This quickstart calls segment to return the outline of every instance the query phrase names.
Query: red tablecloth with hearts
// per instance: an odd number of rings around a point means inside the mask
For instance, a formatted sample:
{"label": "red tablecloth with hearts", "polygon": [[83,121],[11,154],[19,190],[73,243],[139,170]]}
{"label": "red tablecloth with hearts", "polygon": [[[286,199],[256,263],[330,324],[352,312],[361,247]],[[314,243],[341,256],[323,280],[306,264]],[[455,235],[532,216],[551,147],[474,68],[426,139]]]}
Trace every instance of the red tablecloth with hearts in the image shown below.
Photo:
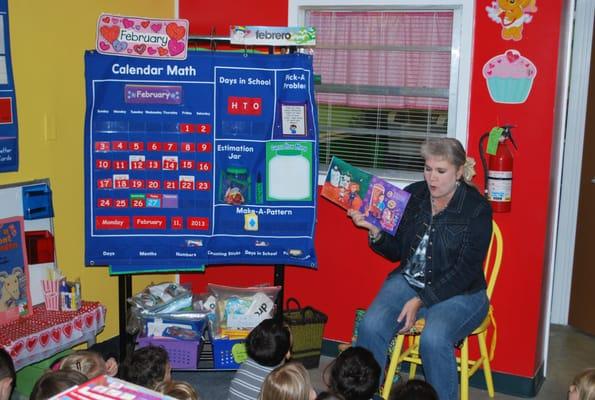
{"label": "red tablecloth with hearts", "polygon": [[91,302],[83,301],[81,308],[77,311],[47,311],[44,304],[34,306],[32,314],[6,324],[0,327],[0,344],[12,356],[16,370],[49,357],[59,352],[84,342],[91,344],[95,343],[95,336],[104,328],[106,308],[98,302]]}

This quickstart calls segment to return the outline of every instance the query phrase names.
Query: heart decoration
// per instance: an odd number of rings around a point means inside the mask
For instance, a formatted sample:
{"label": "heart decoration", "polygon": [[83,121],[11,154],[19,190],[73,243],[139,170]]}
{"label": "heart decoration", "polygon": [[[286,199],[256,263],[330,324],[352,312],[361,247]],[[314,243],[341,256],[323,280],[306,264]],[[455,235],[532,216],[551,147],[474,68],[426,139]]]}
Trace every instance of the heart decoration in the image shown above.
{"label": "heart decoration", "polygon": [[94,319],[94,318],[93,314],[88,314],[85,318],[85,322],[87,327],[90,328],[92,326]]}
{"label": "heart decoration", "polygon": [[128,54],[129,53],[132,53],[132,49],[127,49]]}
{"label": "heart decoration", "polygon": [[146,21],[142,21],[141,24],[141,25],[143,28],[147,28],[149,26],[150,22],[145,20]]}
{"label": "heart decoration", "polygon": [[109,17],[105,16],[107,17],[102,18],[102,22],[107,23],[111,22],[110,21],[110,17]]}
{"label": "heart decoration", "polygon": [[122,42],[118,40],[115,40],[113,44],[114,50],[118,52],[121,52],[126,49],[128,45],[126,42]]}
{"label": "heart decoration", "polygon": [[13,347],[10,353],[13,358],[18,356],[21,352],[24,347],[24,345],[22,341],[18,341]]}
{"label": "heart decoration", "polygon": [[183,52],[185,47],[184,43],[179,41],[171,40],[168,43],[168,49],[170,53],[171,56],[175,56]]}
{"label": "heart decoration", "polygon": [[159,32],[161,29],[162,28],[162,24],[160,23],[154,23],[152,24],[151,25],[151,29],[155,32]]}
{"label": "heart decoration", "polygon": [[141,54],[145,51],[147,46],[144,44],[138,44],[133,46],[134,51],[140,55]]}
{"label": "heart decoration", "polygon": [[124,18],[122,21],[123,24],[125,28],[129,29],[130,28],[134,25],[134,22],[131,20],[127,18]]}
{"label": "heart decoration", "polygon": [[135,25],[134,28],[138,31],[142,30],[141,29],[141,26],[139,25]]}
{"label": "heart decoration", "polygon": [[48,346],[47,345],[49,341],[50,336],[48,332],[41,333],[39,341],[42,347]]}
{"label": "heart decoration", "polygon": [[148,54],[153,55],[158,51],[156,49],[152,47],[148,47],[147,50]]}
{"label": "heart decoration", "polygon": [[510,50],[509,50],[505,52],[506,57],[511,64],[520,58],[520,54],[518,52]]}
{"label": "heart decoration", "polygon": [[185,27],[177,25],[177,24],[173,22],[166,25],[166,32],[169,37],[173,40],[181,40],[185,35],[186,31]]}
{"label": "heart decoration", "polygon": [[62,330],[64,334],[67,338],[70,338],[72,334],[72,325],[70,324],[66,324],[62,329]]}
{"label": "heart decoration", "polygon": [[110,47],[108,43],[101,41],[99,44],[100,49],[104,51],[107,51]]}
{"label": "heart decoration", "polygon": [[121,21],[117,18],[113,18],[112,21],[114,24],[117,24]]}
{"label": "heart decoration", "polygon": [[83,325],[83,321],[81,317],[77,317],[74,321],[74,328],[77,330],[82,331]]}
{"label": "heart decoration", "polygon": [[61,336],[61,332],[59,328],[54,328],[51,333],[51,338],[54,342],[59,343]]}
{"label": "heart decoration", "polygon": [[26,342],[26,346],[29,352],[33,352],[32,351],[36,345],[39,337],[35,336],[34,337],[28,338]]}
{"label": "heart decoration", "polygon": [[118,37],[120,32],[120,27],[114,25],[110,27],[106,26],[102,26],[100,29],[100,34],[110,43],[114,42]]}
{"label": "heart decoration", "polygon": [[168,50],[165,48],[159,47],[158,50],[158,52],[160,56],[164,56],[168,54]]}

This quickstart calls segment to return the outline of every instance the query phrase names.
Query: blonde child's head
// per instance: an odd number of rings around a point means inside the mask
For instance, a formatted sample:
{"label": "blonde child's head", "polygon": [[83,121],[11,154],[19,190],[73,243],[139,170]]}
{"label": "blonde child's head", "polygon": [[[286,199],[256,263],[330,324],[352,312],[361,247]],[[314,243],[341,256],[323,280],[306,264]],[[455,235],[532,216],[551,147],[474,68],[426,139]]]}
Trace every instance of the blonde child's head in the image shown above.
{"label": "blonde child's head", "polygon": [[172,380],[173,381],[165,381],[158,384],[155,388],[156,391],[180,400],[200,400],[200,398],[194,387],[187,383],[189,382]]}
{"label": "blonde child's head", "polygon": [[570,386],[569,390],[569,394],[568,398],[571,400],[595,400],[595,368],[590,368],[584,370],[575,376]]}
{"label": "blonde child's head", "polygon": [[60,365],[60,370],[80,372],[88,378],[91,379],[100,375],[106,374],[106,366],[105,362],[100,354],[93,351],[84,350],[80,350],[74,352],[63,359]]}
{"label": "blonde child's head", "polygon": [[302,364],[294,362],[289,362],[278,367],[269,374],[266,378],[261,389],[259,400],[313,400],[316,396],[311,383],[309,374]]}

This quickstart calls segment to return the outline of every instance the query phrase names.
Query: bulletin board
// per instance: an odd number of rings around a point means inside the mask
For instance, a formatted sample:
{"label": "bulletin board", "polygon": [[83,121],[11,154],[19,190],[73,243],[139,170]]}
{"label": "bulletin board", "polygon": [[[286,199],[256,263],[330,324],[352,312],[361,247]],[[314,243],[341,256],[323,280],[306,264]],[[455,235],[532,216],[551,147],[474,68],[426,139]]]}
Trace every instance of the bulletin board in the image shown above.
{"label": "bulletin board", "polygon": [[8,2],[7,0],[0,0],[0,172],[14,171],[18,170],[19,155],[18,146],[18,128],[17,119],[16,98],[11,59]]}
{"label": "bulletin board", "polygon": [[153,271],[192,270],[212,264],[285,264],[316,268],[313,238],[316,214],[317,160],[317,111],[314,99],[311,56],[300,54],[276,55],[204,52],[190,53],[185,61],[151,60],[86,53],[85,187],[86,261],[87,266],[109,265],[114,274]]}

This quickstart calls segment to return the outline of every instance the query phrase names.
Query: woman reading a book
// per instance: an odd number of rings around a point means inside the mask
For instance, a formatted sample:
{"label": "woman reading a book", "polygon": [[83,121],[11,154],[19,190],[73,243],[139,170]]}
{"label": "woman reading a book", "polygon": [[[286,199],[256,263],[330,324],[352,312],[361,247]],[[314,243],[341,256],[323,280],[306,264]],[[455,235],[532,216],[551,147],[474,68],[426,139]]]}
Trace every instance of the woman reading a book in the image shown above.
{"label": "woman reading a book", "polygon": [[454,346],[476,328],[487,314],[489,303],[486,293],[486,283],[482,267],[492,233],[492,212],[489,204],[470,181],[474,174],[473,160],[468,159],[460,141],[450,138],[428,140],[422,145],[421,152],[425,160],[424,181],[413,183],[405,188],[411,195],[400,224],[394,237],[365,220],[365,216],[357,210],[347,211],[355,225],[369,230],[369,240],[371,248],[393,262],[400,261],[400,267],[391,272],[360,323],[356,345],[369,349],[384,371],[389,343],[397,332],[403,333],[411,331],[417,318],[425,318],[426,323],[421,336],[420,351],[426,379],[438,392],[441,400],[458,399],[458,380]]}

